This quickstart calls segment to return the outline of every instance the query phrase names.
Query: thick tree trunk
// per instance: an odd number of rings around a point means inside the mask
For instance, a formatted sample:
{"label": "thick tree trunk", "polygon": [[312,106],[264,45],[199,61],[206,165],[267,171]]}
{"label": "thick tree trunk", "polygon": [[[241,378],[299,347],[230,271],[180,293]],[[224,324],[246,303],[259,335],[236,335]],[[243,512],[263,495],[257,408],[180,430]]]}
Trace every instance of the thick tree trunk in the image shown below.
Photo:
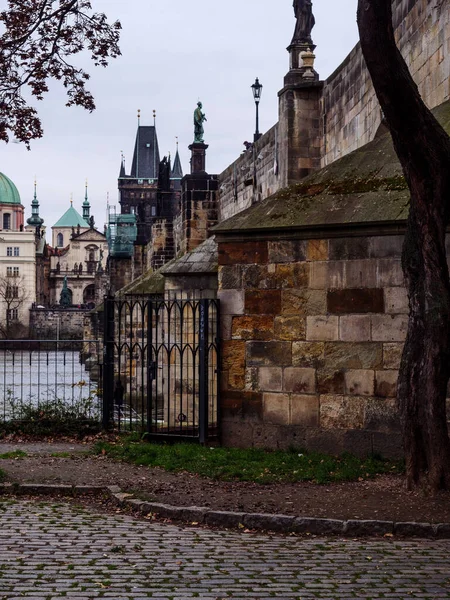
{"label": "thick tree trunk", "polygon": [[358,0],[358,23],[363,53],[411,193],[410,212],[403,250],[402,263],[409,300],[410,316],[398,383],[398,401],[406,459],[408,488],[418,484],[428,484],[432,490],[450,489],[450,446],[446,414],[446,394],[450,371],[450,286],[445,247],[445,236],[450,213],[450,139],[424,104],[394,40],[391,0]]}

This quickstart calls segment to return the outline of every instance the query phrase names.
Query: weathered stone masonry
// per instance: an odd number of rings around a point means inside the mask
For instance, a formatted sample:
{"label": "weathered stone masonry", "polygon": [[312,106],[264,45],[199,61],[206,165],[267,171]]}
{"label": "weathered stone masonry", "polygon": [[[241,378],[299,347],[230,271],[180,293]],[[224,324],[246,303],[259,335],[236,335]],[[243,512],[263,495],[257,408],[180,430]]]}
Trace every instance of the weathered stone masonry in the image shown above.
{"label": "weathered stone masonry", "polygon": [[399,363],[407,322],[407,302],[400,262],[402,236],[371,236],[373,237],[271,241],[219,242],[219,277],[223,319],[223,389],[222,410],[224,443],[231,444],[282,447],[293,445],[332,451],[350,450],[361,454],[376,452],[396,454],[400,451],[396,431],[395,393]]}

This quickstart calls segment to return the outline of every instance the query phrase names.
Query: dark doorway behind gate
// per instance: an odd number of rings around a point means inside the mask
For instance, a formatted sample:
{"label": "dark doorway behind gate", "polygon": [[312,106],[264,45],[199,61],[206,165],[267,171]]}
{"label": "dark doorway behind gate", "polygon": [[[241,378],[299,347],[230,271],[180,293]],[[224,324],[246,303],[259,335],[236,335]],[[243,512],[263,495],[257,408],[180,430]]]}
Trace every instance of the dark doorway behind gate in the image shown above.
{"label": "dark doorway behind gate", "polygon": [[218,413],[219,365],[218,354],[219,304],[217,300],[208,299],[194,300],[177,300],[158,299],[153,296],[128,296],[120,298],[109,297],[105,299],[105,345],[103,390],[104,394],[103,420],[106,427],[114,426],[123,431],[137,431],[145,433],[154,438],[180,438],[197,440],[201,443],[217,436],[219,417]]}

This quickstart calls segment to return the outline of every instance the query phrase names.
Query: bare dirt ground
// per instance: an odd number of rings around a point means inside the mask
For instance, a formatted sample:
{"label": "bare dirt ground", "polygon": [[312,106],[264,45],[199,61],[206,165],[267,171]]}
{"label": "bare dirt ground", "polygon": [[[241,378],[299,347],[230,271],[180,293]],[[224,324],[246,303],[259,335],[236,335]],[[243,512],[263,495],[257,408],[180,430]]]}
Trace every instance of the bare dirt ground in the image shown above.
{"label": "bare dirt ground", "polygon": [[[132,492],[144,499],[180,506],[201,506],[219,510],[273,513],[301,516],[346,519],[372,519],[439,523],[450,522],[450,493],[442,493],[435,496],[428,496],[422,492],[406,492],[403,477],[383,476],[373,480],[327,485],[306,483],[265,485],[240,482],[222,482],[205,479],[188,473],[168,473],[161,469],[136,466],[111,460],[103,456],[87,455],[90,446],[70,443],[40,444],[10,444],[0,443],[0,453],[21,449],[29,454],[26,458],[2,459],[0,465],[11,482],[83,485],[118,485],[124,491]],[[54,457],[51,453],[70,453],[70,457]]]}

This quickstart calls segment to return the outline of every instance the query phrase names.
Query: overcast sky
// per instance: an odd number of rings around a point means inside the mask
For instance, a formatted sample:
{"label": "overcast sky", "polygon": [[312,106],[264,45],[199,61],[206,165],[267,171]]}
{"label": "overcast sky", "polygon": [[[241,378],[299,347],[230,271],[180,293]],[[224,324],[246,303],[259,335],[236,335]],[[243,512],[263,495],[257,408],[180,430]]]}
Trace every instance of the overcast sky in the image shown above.
{"label": "overcast sky", "polygon": [[[94,10],[107,13],[110,21],[119,19],[122,24],[121,46],[122,56],[111,62],[107,69],[88,67],[92,77],[88,85],[96,98],[97,110],[90,114],[78,107],[66,108],[64,92],[58,84],[54,84],[44,100],[37,105],[43,121],[44,137],[32,143],[31,152],[20,144],[0,142],[0,170],[16,183],[29,218],[35,174],[37,179],[41,215],[49,229],[69,206],[72,192],[75,206],[80,213],[84,194],[84,181],[88,178],[89,196],[97,227],[101,229],[106,218],[106,198],[109,191],[111,205],[117,204],[117,183],[121,150],[125,153],[127,173],[130,169],[137,124],[137,108],[141,109],[141,125],[152,125],[152,109],[157,111],[156,123],[161,157],[169,152],[174,156],[177,135],[184,174],[189,170],[189,145],[193,140],[192,114],[200,98],[208,120],[205,124],[205,142],[209,144],[206,169],[211,173],[219,173],[241,154],[244,140],[252,140],[255,124],[255,107],[250,86],[258,76],[264,87],[260,107],[260,131],[264,132],[278,121],[278,92],[282,87],[289,61],[286,49],[291,40],[295,24],[292,0],[98,0],[92,0]],[[357,0],[314,0],[315,27],[311,36],[316,44],[316,69],[323,80],[335,70],[357,42],[356,13]],[[6,3],[0,0],[2,10]]]}

